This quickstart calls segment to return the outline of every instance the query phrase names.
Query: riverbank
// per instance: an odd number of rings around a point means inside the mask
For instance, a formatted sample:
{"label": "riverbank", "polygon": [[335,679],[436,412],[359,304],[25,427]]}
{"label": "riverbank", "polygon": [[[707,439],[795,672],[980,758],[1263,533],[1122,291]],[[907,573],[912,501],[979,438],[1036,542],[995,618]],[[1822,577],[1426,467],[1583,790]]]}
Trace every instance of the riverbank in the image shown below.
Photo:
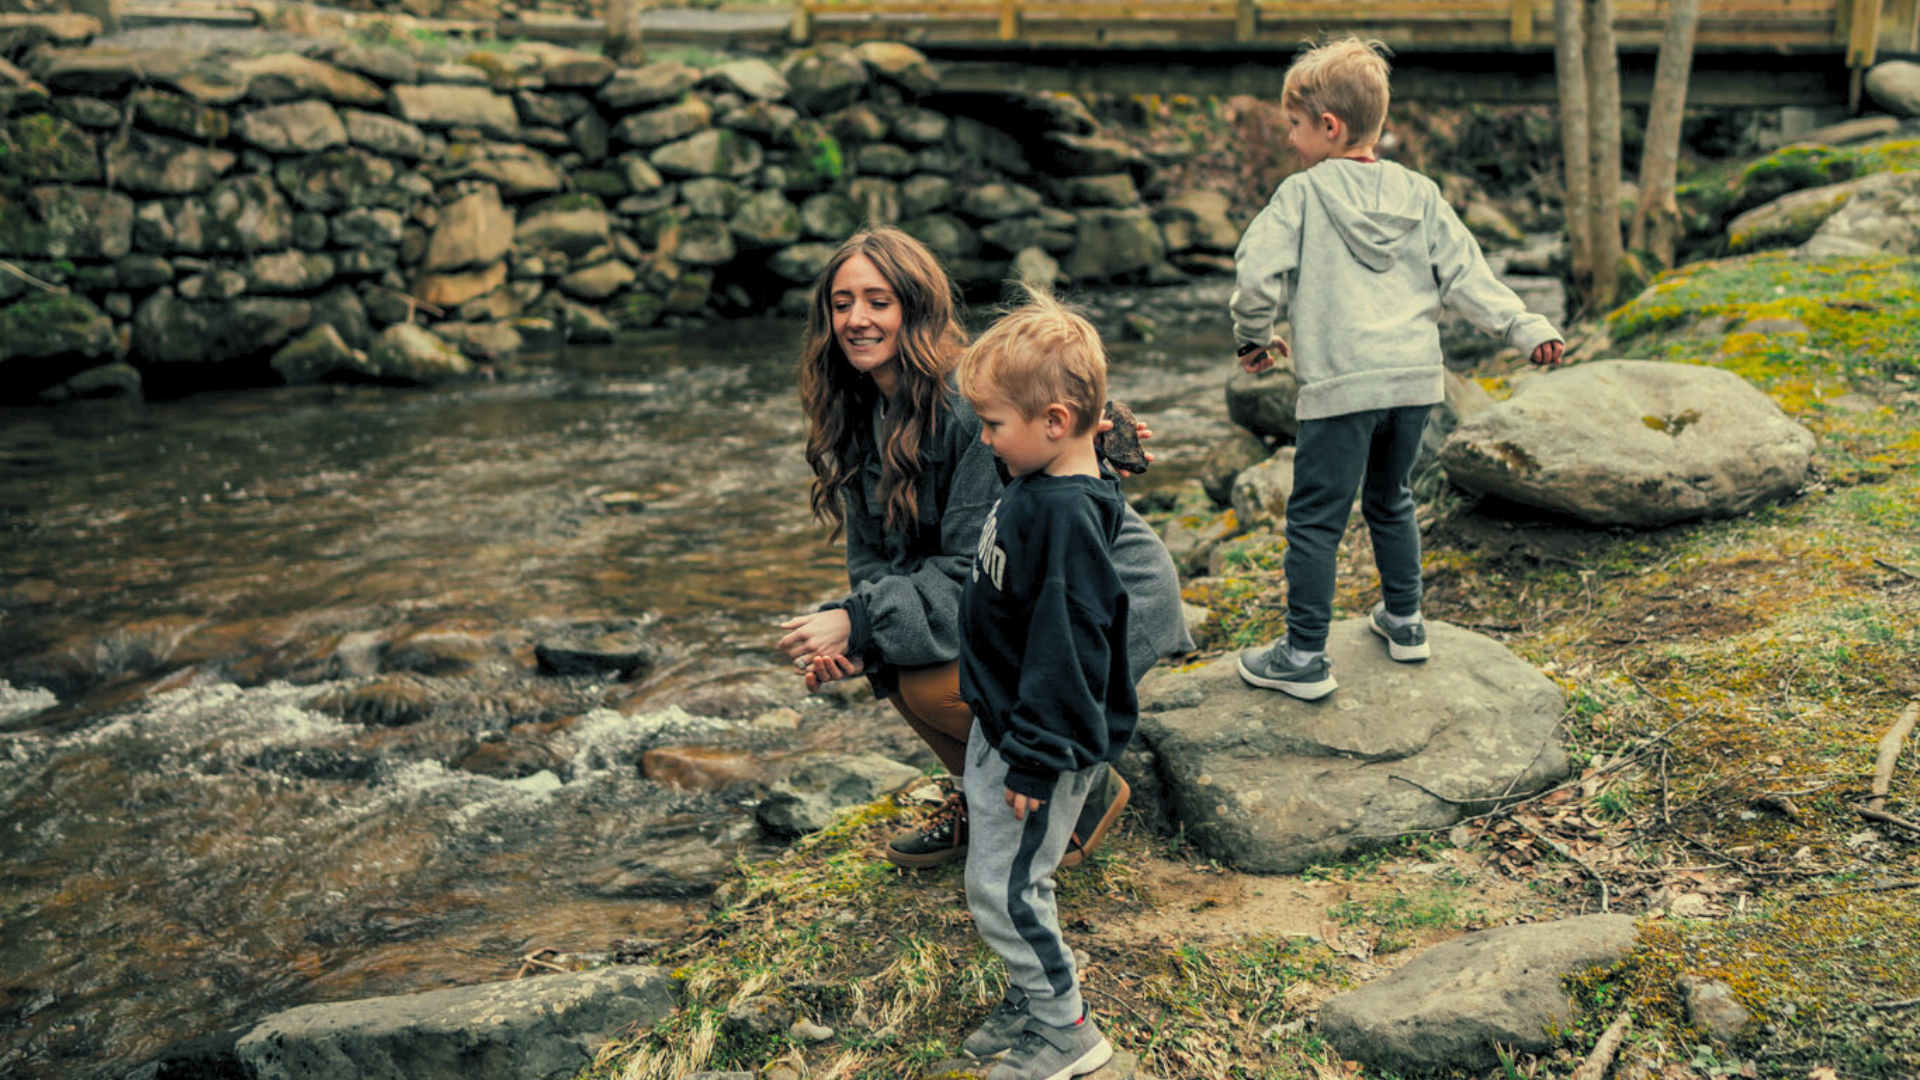
{"label": "riverbank", "polygon": [[[1633,1019],[1615,1076],[1907,1077],[1920,1067],[1920,905],[1920,834],[1861,815],[1879,740],[1920,692],[1913,661],[1920,656],[1920,408],[1908,353],[1865,345],[1843,357],[1868,399],[1846,404],[1834,385],[1810,400],[1802,392],[1819,352],[1795,347],[1760,381],[1828,447],[1824,478],[1802,497],[1739,519],[1640,532],[1594,530],[1487,513],[1445,496],[1426,532],[1430,616],[1483,630],[1550,675],[1569,695],[1563,730],[1576,782],[1539,800],[1282,878],[1240,874],[1173,838],[1126,828],[1109,852],[1059,878],[1070,941],[1090,960],[1090,999],[1110,1037],[1157,1076],[1321,1078],[1381,1075],[1344,1062],[1313,1025],[1326,998],[1384,977],[1430,946],[1473,930],[1609,910],[1641,918],[1640,944],[1623,964],[1572,982],[1579,1015],[1549,1052],[1512,1054],[1505,1076],[1568,1077],[1621,1012]],[[607,1051],[591,1076],[675,1080],[698,1068],[752,1070],[785,1060],[812,1077],[915,1077],[943,1058],[1000,993],[997,966],[968,931],[957,871],[904,875],[872,857],[896,823],[884,805],[731,880],[703,925],[647,958],[673,969],[685,999],[675,1019]],[[768,995],[834,1034],[817,1044],[787,1033],[749,1044],[725,1034],[728,1008]],[[1215,649],[1267,641],[1278,616],[1257,587],[1227,620]],[[1679,333],[1634,343],[1701,362],[1740,362],[1742,339]],[[1740,274],[1768,267],[1695,268],[1657,296],[1695,289],[1699,304],[1738,303]],[[1344,550],[1338,609],[1363,612],[1372,599],[1365,532],[1353,533]],[[1739,1008],[1730,1021],[1685,988],[1683,976],[1726,984]],[[1918,775],[1911,744],[1893,776],[1894,801],[1913,809]],[[1825,270],[1858,286],[1885,279],[1884,267]],[[1862,304],[1835,313],[1854,336],[1872,315]],[[1631,307],[1612,321],[1617,333],[1633,325]]]}

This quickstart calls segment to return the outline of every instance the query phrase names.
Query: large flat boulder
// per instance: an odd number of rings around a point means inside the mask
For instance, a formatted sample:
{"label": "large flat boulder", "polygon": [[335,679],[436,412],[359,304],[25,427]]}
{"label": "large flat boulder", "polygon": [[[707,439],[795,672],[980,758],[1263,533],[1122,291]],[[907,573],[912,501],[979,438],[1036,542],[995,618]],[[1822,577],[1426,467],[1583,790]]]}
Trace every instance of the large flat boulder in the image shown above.
{"label": "large flat boulder", "polygon": [[1815,234],[1824,223],[1860,192],[1882,187],[1899,178],[1901,174],[1876,173],[1843,182],[1795,191],[1739,215],[1728,224],[1726,231],[1729,249],[1738,252],[1801,244]]}
{"label": "large flat boulder", "polygon": [[1319,1032],[1342,1056],[1382,1070],[1411,1075],[1443,1069],[1480,1070],[1496,1066],[1495,1043],[1528,1054],[1552,1050],[1576,1016],[1575,1004],[1561,984],[1563,977],[1619,962],[1632,948],[1637,932],[1633,916],[1593,915],[1553,922],[1500,928],[1475,933],[1432,948],[1389,975],[1356,990],[1327,999],[1319,1015]]}
{"label": "large flat boulder", "polygon": [[1655,527],[1686,520],[1735,516],[1798,491],[1806,480],[1816,442],[1811,433],[1787,417],[1768,396],[1732,372],[1703,366],[1635,360],[1607,360],[1581,364],[1522,381],[1508,401],[1498,402],[1462,422],[1441,448],[1441,461],[1451,482],[1463,489],[1570,516],[1595,525]]}
{"label": "large flat boulder", "polygon": [[1416,830],[1446,828],[1471,812],[1542,790],[1568,772],[1556,729],[1564,699],[1551,681],[1489,637],[1435,620],[1427,623],[1434,659],[1421,664],[1395,664],[1361,617],[1335,622],[1327,645],[1341,687],[1330,697],[1311,703],[1243,683],[1232,654],[1195,671],[1160,676],[1142,687],[1142,713],[1135,743],[1122,767],[1134,786],[1145,816],[1178,827],[1206,854],[1253,873],[1294,873],[1314,861]]}
{"label": "large flat boulder", "polygon": [[651,1026],[674,1008],[670,977],[654,967],[612,967],[406,995],[299,1007],[267,1017],[234,1043],[234,1055],[249,1080],[360,1080],[372,1077],[405,1077],[409,1080],[564,1080],[588,1068],[599,1045],[625,1029]]}
{"label": "large flat boulder", "polygon": [[1920,253],[1920,173],[1886,173],[1861,179],[1849,197],[1821,221],[1817,230],[1796,252],[1806,258],[1854,257],[1887,254],[1907,256]]}

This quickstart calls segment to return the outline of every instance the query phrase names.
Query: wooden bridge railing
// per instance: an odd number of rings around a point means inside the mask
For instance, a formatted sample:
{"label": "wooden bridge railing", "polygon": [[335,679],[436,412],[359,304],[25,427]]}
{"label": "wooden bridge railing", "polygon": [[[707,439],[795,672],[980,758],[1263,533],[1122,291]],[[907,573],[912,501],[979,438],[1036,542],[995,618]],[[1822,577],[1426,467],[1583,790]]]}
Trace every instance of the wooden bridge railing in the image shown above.
{"label": "wooden bridge railing", "polygon": [[[891,39],[929,45],[986,47],[1294,49],[1305,39],[1349,32],[1379,39],[1399,51],[1549,51],[1552,46],[1552,0],[794,0],[793,36],[797,41]],[[1845,53],[1848,66],[1865,66],[1879,49],[1915,50],[1916,0],[1703,0],[1697,40],[1699,50]],[[1668,7],[1664,0],[1615,0],[1617,36],[1624,50],[1657,49]]]}

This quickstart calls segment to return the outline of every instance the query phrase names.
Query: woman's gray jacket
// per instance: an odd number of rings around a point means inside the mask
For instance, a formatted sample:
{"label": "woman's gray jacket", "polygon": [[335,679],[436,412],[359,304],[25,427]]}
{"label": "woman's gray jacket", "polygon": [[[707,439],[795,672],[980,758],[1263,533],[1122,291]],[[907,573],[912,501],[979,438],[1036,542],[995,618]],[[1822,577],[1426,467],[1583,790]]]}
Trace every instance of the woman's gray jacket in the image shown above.
{"label": "woman's gray jacket", "polygon": [[[922,445],[917,520],[911,532],[888,531],[880,489],[881,469],[877,447],[885,437],[885,422],[876,406],[871,423],[856,433],[856,478],[844,491],[847,563],[852,595],[827,606],[846,609],[851,625],[848,654],[866,657],[877,694],[891,693],[896,683],[891,669],[937,665],[957,660],[960,648],[960,597],[985,520],[1004,487],[992,451],[980,442],[981,423],[968,401],[950,389],[929,445]],[[1130,598],[1129,667],[1136,683],[1162,656],[1192,651],[1172,561],[1158,537],[1130,507],[1110,554]]]}

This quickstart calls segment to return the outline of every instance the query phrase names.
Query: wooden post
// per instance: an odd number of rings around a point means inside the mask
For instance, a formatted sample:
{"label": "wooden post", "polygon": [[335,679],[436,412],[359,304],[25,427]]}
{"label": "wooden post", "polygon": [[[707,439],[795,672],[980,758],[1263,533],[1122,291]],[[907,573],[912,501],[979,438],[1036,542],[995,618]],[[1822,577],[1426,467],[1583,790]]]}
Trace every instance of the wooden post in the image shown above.
{"label": "wooden post", "polygon": [[1019,15],[1018,0],[1001,0],[999,22],[999,36],[1001,40],[1008,41],[1015,40],[1019,35]]}
{"label": "wooden post", "polygon": [[1584,57],[1584,35],[1581,18],[1582,0],[1553,0],[1555,61],[1566,193],[1565,214],[1574,279],[1589,289],[1592,266],[1591,243],[1592,160],[1588,120],[1588,95]]}
{"label": "wooden post", "polygon": [[1253,39],[1257,20],[1256,0],[1237,0],[1236,11],[1235,38],[1236,42],[1248,42]]}
{"label": "wooden post", "polygon": [[793,0],[793,12],[789,27],[789,39],[791,43],[804,46],[811,38],[811,13],[808,0]]}
{"label": "wooden post", "polygon": [[1874,63],[1877,53],[1881,8],[1881,0],[1851,0],[1852,5],[1848,31],[1846,64],[1853,68],[1868,68]]}
{"label": "wooden post", "polygon": [[1531,42],[1533,35],[1533,0],[1511,0],[1510,15],[1510,39],[1514,45],[1524,45]]}

